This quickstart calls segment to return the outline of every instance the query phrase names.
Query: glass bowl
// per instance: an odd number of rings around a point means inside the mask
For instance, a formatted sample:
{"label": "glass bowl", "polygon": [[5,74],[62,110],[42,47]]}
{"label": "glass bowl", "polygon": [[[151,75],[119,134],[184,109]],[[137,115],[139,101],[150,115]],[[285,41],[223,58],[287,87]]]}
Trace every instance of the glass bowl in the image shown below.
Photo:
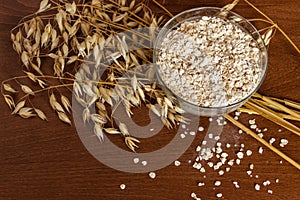
{"label": "glass bowl", "polygon": [[[153,55],[153,62],[155,65],[155,69],[158,80],[164,90],[173,94],[177,99],[182,109],[189,113],[200,116],[211,116],[222,115],[231,112],[235,110],[241,106],[258,90],[262,83],[266,75],[267,69],[267,63],[268,59],[267,50],[260,34],[256,28],[247,20],[234,12],[223,10],[221,8],[213,7],[203,7],[199,8],[196,8],[182,12],[178,14],[172,18],[163,26],[158,35],[154,44]],[[242,30],[247,33],[253,38],[256,43],[260,53],[259,58],[259,66],[261,67],[260,72],[256,86],[245,96],[236,102],[223,106],[209,107],[201,106],[186,99],[184,99],[177,94],[176,91],[172,91],[165,83],[162,78],[162,74],[161,67],[158,63],[159,59],[159,53],[161,49],[161,45],[166,37],[171,31],[175,30],[183,23],[189,21],[194,21],[202,18],[204,16],[213,16],[221,18],[225,20],[229,20],[233,24],[237,26]]]}

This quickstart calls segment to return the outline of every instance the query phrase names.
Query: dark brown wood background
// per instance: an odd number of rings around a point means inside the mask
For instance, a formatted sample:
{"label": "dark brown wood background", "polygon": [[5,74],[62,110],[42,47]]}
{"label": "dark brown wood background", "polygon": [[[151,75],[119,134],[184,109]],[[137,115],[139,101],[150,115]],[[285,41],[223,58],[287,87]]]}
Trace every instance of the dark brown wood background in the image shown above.
{"label": "dark brown wood background", "polygon": [[[206,172],[206,179],[187,162],[194,159],[196,155],[195,148],[203,139],[205,133],[199,133],[191,146],[183,156],[178,159],[183,163],[177,168],[173,164],[163,169],[156,171],[157,176],[154,180],[149,178],[147,174],[132,174],[120,172],[105,166],[88,153],[78,136],[74,126],[70,127],[59,121],[49,107],[47,97],[42,95],[36,99],[45,107],[50,122],[43,122],[37,118],[24,120],[11,114],[2,97],[0,101],[0,199],[124,199],[129,200],[137,199],[154,200],[173,199],[190,199],[190,193],[194,192],[203,199],[216,199],[215,194],[219,192],[223,193],[224,199],[247,199],[252,200],[273,199],[280,200],[284,199],[295,200],[300,199],[300,175],[299,170],[284,161],[280,164],[281,157],[266,149],[262,155],[258,154],[257,149],[261,145],[249,136],[238,134],[238,129],[230,124],[225,127],[221,136],[222,143],[245,144],[246,148],[253,150],[253,155],[243,159],[241,165],[234,165],[230,172],[221,177],[212,170]],[[269,51],[269,72],[259,92],[269,95],[300,101],[300,57],[279,33],[272,41]],[[0,0],[0,81],[22,74],[18,55],[13,51],[9,33],[22,17],[35,11],[39,4],[39,0]],[[284,29],[295,42],[300,46],[300,1],[296,0],[256,0],[252,2],[266,13]],[[275,146],[300,163],[300,141],[298,137],[286,130],[278,132],[279,127],[273,123],[256,116],[258,125],[270,129],[264,138],[276,137]],[[172,0],[164,2],[166,7],[175,13],[191,8],[203,6],[224,6],[229,0],[208,0],[194,1]],[[172,131],[165,130],[152,138],[140,144],[142,151],[150,151],[163,143],[167,143],[172,137]],[[234,10],[246,17],[258,17],[259,15],[242,1]],[[135,121],[140,124],[147,124],[149,120],[144,109],[136,109]],[[261,183],[265,180],[271,180],[271,185],[267,187],[262,187],[260,191],[254,191],[254,183]],[[253,172],[259,178],[249,178],[246,171],[250,162],[255,165]],[[280,138],[287,138],[290,143],[284,148],[280,148],[278,144]],[[214,189],[213,180],[222,180],[222,186]],[[238,179],[241,188],[236,190],[231,182]],[[200,122],[206,129],[208,122],[207,118],[201,118]],[[198,181],[203,181],[207,184],[203,187],[197,186]],[[118,186],[122,183],[126,184],[126,189],[122,191]],[[124,147],[120,137],[115,139],[120,146]],[[248,116],[244,115],[241,120],[247,124]],[[273,190],[273,195],[267,194],[267,189]],[[279,184],[274,182],[276,178],[280,180]],[[232,148],[232,154],[237,149]],[[111,159],[117,159],[112,155]]]}

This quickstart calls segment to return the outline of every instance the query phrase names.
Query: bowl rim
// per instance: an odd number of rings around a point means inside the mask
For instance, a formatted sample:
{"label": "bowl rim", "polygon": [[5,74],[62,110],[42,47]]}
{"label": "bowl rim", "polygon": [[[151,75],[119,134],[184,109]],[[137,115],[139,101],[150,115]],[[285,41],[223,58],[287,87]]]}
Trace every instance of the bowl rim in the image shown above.
{"label": "bowl rim", "polygon": [[[162,79],[159,72],[157,65],[157,47],[159,47],[159,40],[161,40],[165,35],[166,34],[161,31],[171,28],[167,28],[167,25],[168,26],[179,17],[184,14],[189,13],[195,12],[201,10],[214,10],[223,11],[224,9],[223,8],[215,7],[196,7],[198,8],[194,8],[183,11],[177,14],[170,19],[164,25],[160,30],[155,40],[153,47],[153,62],[155,69],[156,75],[159,81],[164,87],[166,89],[173,95],[178,99],[179,103],[184,103],[189,105],[194,106],[200,109],[208,111],[212,111],[215,110],[215,111],[227,109],[226,110],[232,109],[239,106],[241,104],[248,100],[254,93],[256,93],[261,86],[264,81],[265,80],[268,69],[268,52],[265,44],[263,39],[261,35],[257,29],[252,23],[242,16],[232,11],[225,11],[231,14],[240,18],[249,25],[250,25],[253,30],[252,34],[256,34],[258,35],[258,39],[254,39],[258,44],[260,44],[256,41],[261,40],[262,48],[260,45],[261,53],[261,57],[262,63],[265,62],[264,66],[261,66],[263,71],[262,72],[261,77],[258,84],[257,84],[255,89],[245,97],[242,99],[232,104],[226,106],[210,107],[206,107],[195,104],[188,101],[184,99],[175,93],[170,89],[166,85]],[[179,21],[176,25],[177,25],[185,21],[185,20],[192,19],[192,16],[191,18],[187,18],[184,20]],[[249,33],[253,39],[251,34]],[[200,14],[199,17],[201,17]],[[206,15],[201,15],[204,16]],[[170,32],[165,32],[168,33]]]}

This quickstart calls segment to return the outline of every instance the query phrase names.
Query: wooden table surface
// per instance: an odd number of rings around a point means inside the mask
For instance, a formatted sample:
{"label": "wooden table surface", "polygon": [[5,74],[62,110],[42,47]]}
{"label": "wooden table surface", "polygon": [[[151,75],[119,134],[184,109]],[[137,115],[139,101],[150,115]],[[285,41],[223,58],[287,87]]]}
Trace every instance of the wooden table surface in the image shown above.
{"label": "wooden table surface", "polygon": [[[224,128],[220,140],[223,145],[230,143],[230,148],[223,147],[229,153],[230,157],[234,157],[241,144],[245,145],[245,150],[250,149],[253,153],[250,157],[244,156],[240,165],[233,165],[230,171],[222,176],[208,167],[206,173],[201,173],[192,167],[193,162],[197,154],[194,149],[203,142],[208,126],[208,119],[201,116],[200,125],[206,129],[202,132],[198,132],[192,144],[184,154],[178,159],[182,164],[177,167],[172,163],[164,168],[157,170],[155,179],[150,179],[147,173],[138,174],[121,172],[110,168],[102,164],[90,154],[82,143],[74,126],[68,126],[59,121],[49,107],[47,97],[42,95],[37,98],[48,114],[49,122],[44,122],[36,118],[25,120],[15,116],[11,116],[10,111],[4,102],[0,97],[0,199],[103,199],[110,200],[115,199],[138,200],[191,199],[190,195],[193,191],[202,199],[216,199],[216,193],[223,193],[223,199],[269,200],[296,200],[300,198],[300,171],[284,161],[280,164],[281,158],[269,150],[265,148],[262,155],[258,153],[258,147],[263,146],[248,135],[238,133],[238,129],[231,124],[227,124]],[[269,68],[267,76],[260,90],[262,94],[300,101],[300,57],[297,53],[278,32],[276,36],[272,41],[269,50]],[[13,50],[9,32],[18,22],[22,17],[37,10],[39,4],[39,0],[0,0],[0,81],[22,74],[18,56]],[[292,39],[300,46],[300,1],[296,0],[281,1],[277,0],[252,1],[253,3],[266,13],[285,30]],[[300,138],[284,129],[279,133],[280,127],[260,117],[255,116],[258,126],[262,128],[269,128],[264,137],[267,141],[273,136],[276,140],[274,145],[295,160],[300,163]],[[203,6],[224,6],[229,0],[209,0],[195,1],[171,0],[165,2],[165,6],[175,14],[186,9]],[[169,143],[176,131],[170,131],[163,129],[159,134],[147,140],[143,140],[139,151],[150,151]],[[234,10],[246,17],[258,17],[259,15],[242,1]],[[134,119],[137,124],[144,125],[150,122],[145,109],[137,109]],[[283,148],[279,147],[280,138],[286,138],[289,142],[287,146]],[[253,177],[249,177],[246,172],[252,162],[254,164]],[[242,114],[241,121],[246,124],[248,120],[255,117]],[[125,147],[121,140],[117,135],[113,140],[120,146]],[[214,186],[214,180],[222,180],[222,185],[218,187]],[[240,189],[235,188],[231,181],[239,181]],[[253,189],[256,183],[261,185],[260,192]],[[264,187],[262,183],[268,179],[271,185]],[[126,186],[125,190],[120,190],[120,186],[123,182]],[[118,155],[111,155],[111,160],[118,159]],[[201,187],[197,186],[200,181],[206,184]],[[272,190],[274,194],[268,194],[266,190]],[[191,123],[198,123],[198,119]],[[279,183],[274,182],[279,178]]]}

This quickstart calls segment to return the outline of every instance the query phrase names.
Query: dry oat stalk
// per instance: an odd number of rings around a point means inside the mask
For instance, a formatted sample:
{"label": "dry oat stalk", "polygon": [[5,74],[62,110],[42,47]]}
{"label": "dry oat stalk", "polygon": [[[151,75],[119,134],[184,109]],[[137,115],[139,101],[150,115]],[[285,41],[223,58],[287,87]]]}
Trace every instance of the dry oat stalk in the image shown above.
{"label": "dry oat stalk", "polygon": [[[111,0],[107,3],[97,0],[93,0],[83,4],[72,2],[54,1],[42,0],[36,13],[23,18],[19,24],[12,30],[11,35],[14,49],[19,53],[25,76],[12,78],[4,82],[2,93],[8,106],[13,110],[11,114],[18,114],[23,117],[30,117],[36,115],[43,120],[47,120],[45,113],[41,109],[24,107],[29,97],[44,92],[49,91],[49,103],[61,121],[71,124],[71,120],[65,112],[70,112],[71,104],[68,98],[62,94],[62,89],[66,87],[74,90],[75,98],[83,107],[83,120],[94,124],[94,131],[101,142],[104,138],[103,133],[126,135],[126,143],[131,150],[136,144],[137,140],[129,136],[129,131],[124,123],[119,123],[118,128],[106,126],[107,122],[114,120],[110,114],[105,107],[115,105],[120,99],[126,107],[129,118],[132,114],[131,107],[139,106],[143,103],[152,105],[156,104],[154,92],[164,100],[159,102],[161,107],[155,109],[158,113],[165,112],[164,123],[168,124],[183,120],[179,117],[180,113],[173,109],[173,105],[162,92],[160,88],[154,87],[147,91],[148,83],[141,82],[154,72],[143,71],[144,76],[136,75],[134,69],[145,63],[151,63],[151,57],[152,53],[150,49],[129,51],[126,43],[133,42],[137,47],[142,46],[146,47],[150,39],[154,40],[155,28],[164,21],[164,17],[155,15],[144,2]],[[52,60],[53,72],[46,75],[44,71],[45,58]],[[13,98],[10,94],[19,92],[13,85],[18,84],[25,95],[18,100]],[[151,26],[151,33],[140,33],[131,28],[146,27]],[[98,68],[105,68],[108,79],[103,79],[97,75]],[[129,72],[135,76],[132,82],[129,78],[123,82],[119,79],[125,74]],[[113,61],[110,65],[103,64],[103,58],[111,53]],[[132,36],[114,37],[113,35],[122,31],[132,32]],[[27,78],[42,89],[22,83]],[[96,103],[98,113],[90,114],[90,109]],[[113,52],[105,49],[117,46],[117,51]],[[91,62],[87,57],[91,55],[93,58]],[[166,110],[164,106],[165,102],[169,105]],[[169,112],[170,119],[166,119]],[[78,71],[80,65],[82,70]],[[160,4],[160,8],[165,10]],[[102,54],[106,51],[107,55]],[[16,100],[18,104],[14,105]]]}
{"label": "dry oat stalk", "polygon": [[[124,106],[129,118],[132,114],[131,108],[144,104],[163,121],[168,128],[172,128],[176,122],[183,122],[187,120],[181,115],[184,111],[179,107],[174,97],[166,93],[152,81],[144,81],[153,79],[154,75],[153,69],[136,70],[141,65],[152,62],[152,50],[147,48],[147,42],[154,40],[156,28],[164,23],[167,18],[152,12],[144,2],[117,0],[110,0],[106,2],[99,0],[93,0],[80,4],[57,1],[42,0],[36,13],[23,18],[20,22],[11,32],[11,38],[15,51],[19,54],[25,76],[12,78],[2,83],[1,93],[13,114],[18,114],[26,118],[36,115],[43,120],[47,119],[43,111],[36,108],[25,107],[29,97],[44,92],[49,91],[49,104],[63,122],[71,124],[71,120],[65,112],[69,112],[71,107],[70,102],[66,95],[62,95],[63,88],[73,89],[77,102],[84,108],[83,116],[84,120],[94,124],[94,133],[102,142],[105,133],[125,135],[125,143],[133,152],[137,146],[138,140],[130,136],[126,125],[120,122],[118,128],[107,126],[108,121],[114,122],[113,113],[108,112],[107,106]],[[258,19],[272,25],[272,29],[268,30],[264,35],[266,45],[274,35],[276,29],[280,31],[300,54],[300,50],[296,46],[279,26],[247,0],[243,0],[263,15],[267,19]],[[52,73],[45,74],[45,59],[52,61]],[[174,16],[157,1],[153,0],[154,4],[171,17]],[[142,28],[151,26],[149,33],[139,33],[131,28]],[[143,51],[138,48],[133,51],[128,51],[127,42],[132,42],[137,47],[143,47]],[[130,36],[114,38],[113,34],[128,31]],[[226,6],[224,10],[231,10],[239,1],[235,0]],[[105,69],[107,79],[98,76],[98,69]],[[89,114],[89,108],[96,103],[97,113]],[[110,54],[112,63],[108,64],[102,60]],[[286,105],[298,108],[299,105],[285,100]],[[32,81],[33,86],[22,83],[25,78]],[[23,97],[18,98],[12,95],[25,93]],[[123,78],[124,74],[132,74],[127,78]],[[115,52],[110,47],[117,47]],[[16,83],[22,91],[17,90]],[[59,95],[60,102],[55,98]],[[94,59],[88,59],[89,55]],[[78,66],[82,66],[80,71]]]}

